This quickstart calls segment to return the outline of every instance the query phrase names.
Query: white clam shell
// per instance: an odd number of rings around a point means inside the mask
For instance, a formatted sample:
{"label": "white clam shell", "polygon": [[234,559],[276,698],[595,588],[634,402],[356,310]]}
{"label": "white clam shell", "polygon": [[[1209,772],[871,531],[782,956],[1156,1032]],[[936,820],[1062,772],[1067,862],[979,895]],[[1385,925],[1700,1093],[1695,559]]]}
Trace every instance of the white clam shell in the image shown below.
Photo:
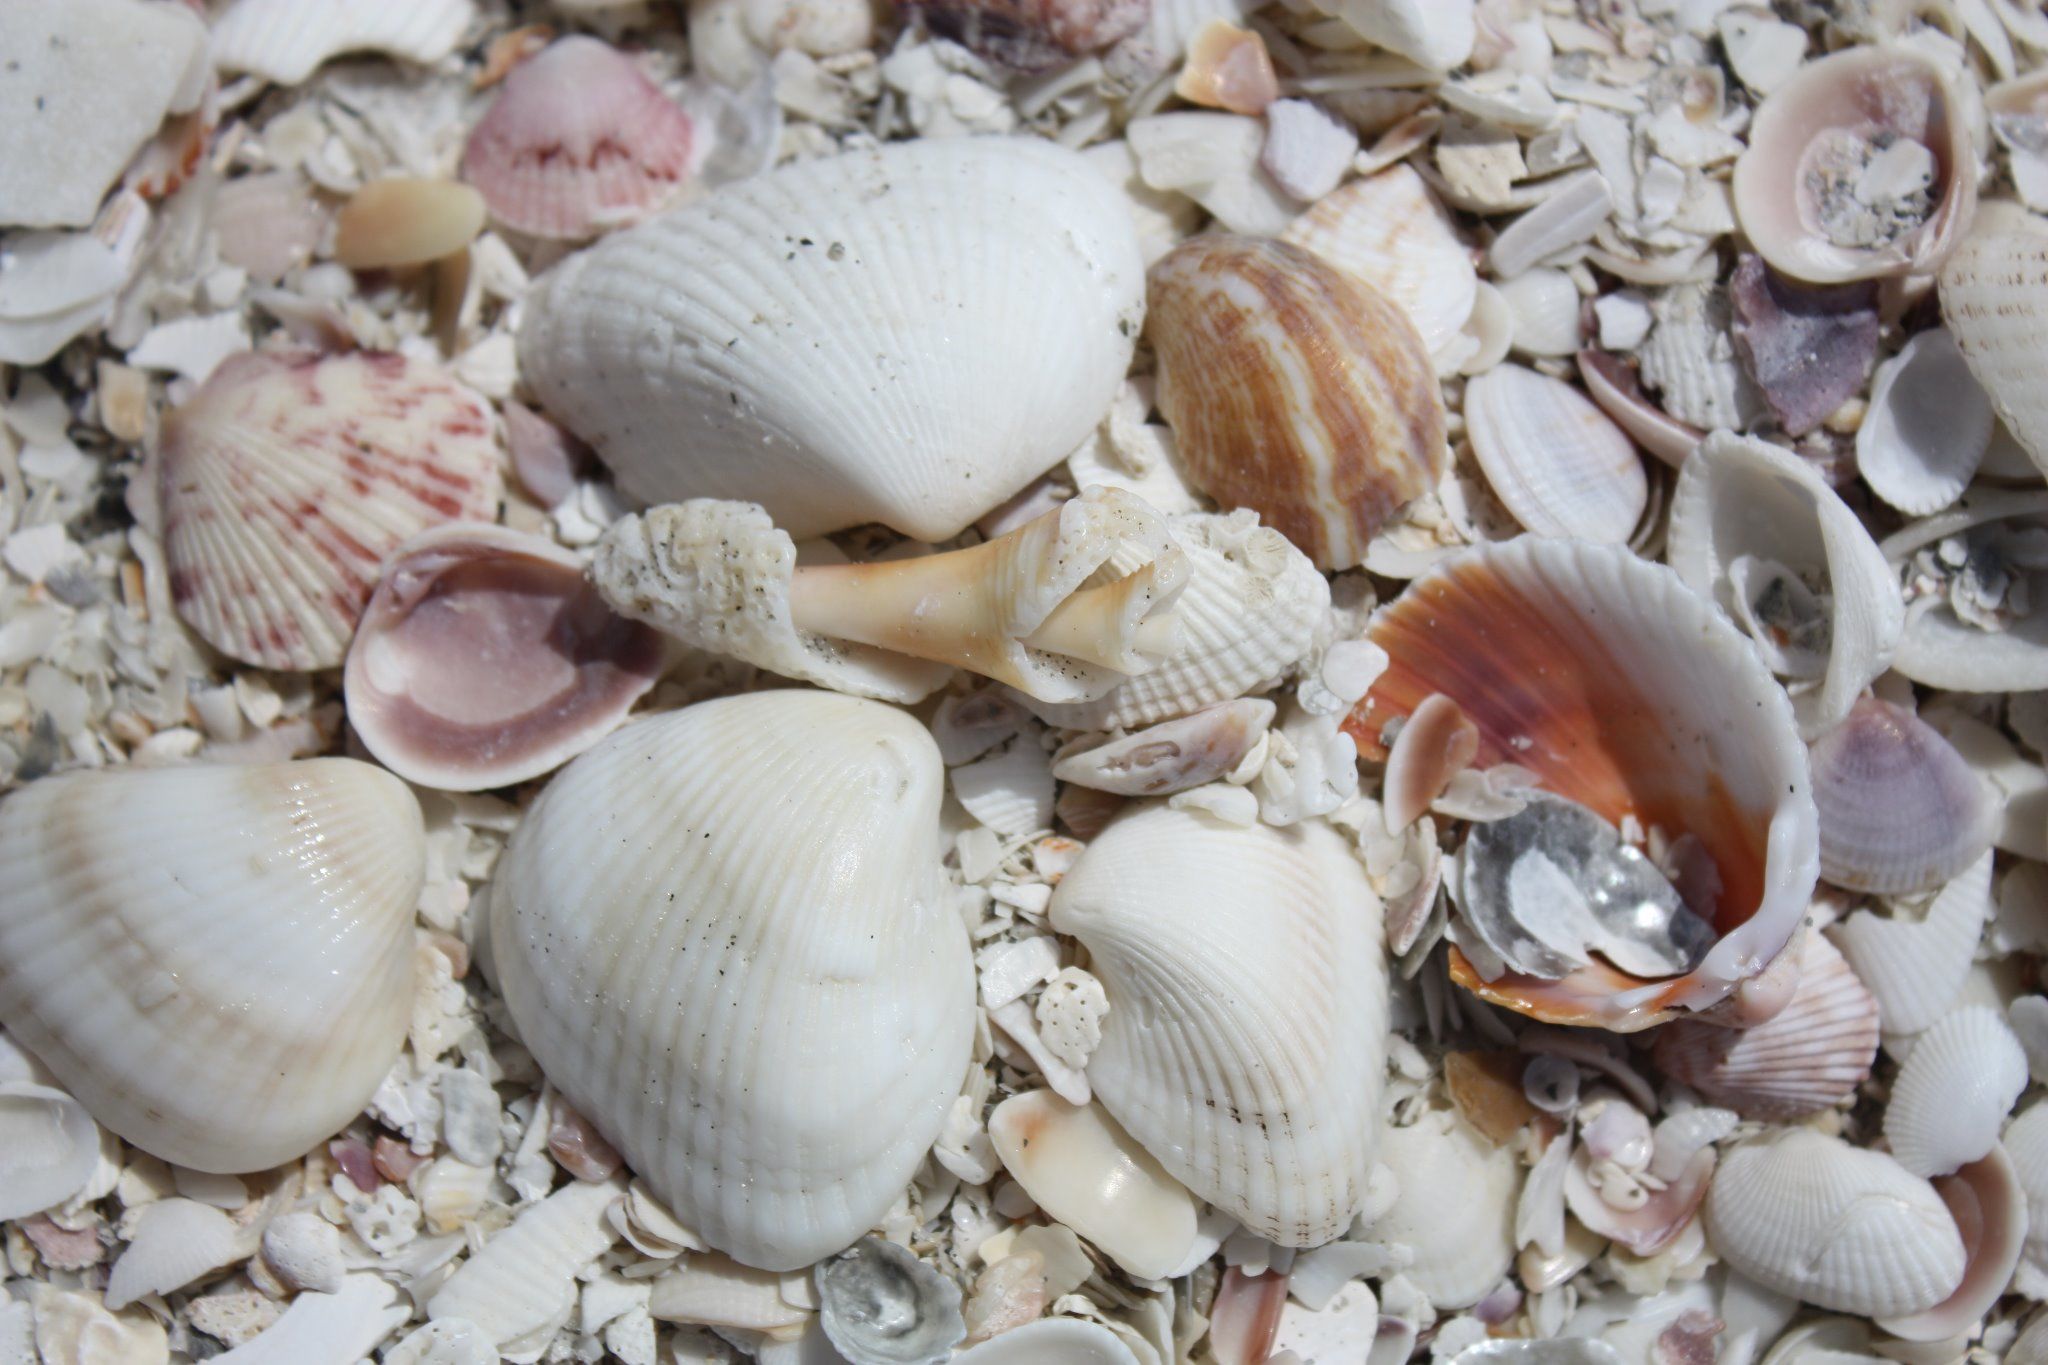
{"label": "white clam shell", "polygon": [[2016,1291],[2038,1300],[2048,1299],[2048,1102],[2036,1099],[2006,1127],[2001,1144],[2010,1159],[2028,1204],[2029,1224],[2014,1285]]}
{"label": "white clam shell", "polygon": [[1816,741],[1811,750],[1813,797],[1819,816],[1819,851],[1823,879],[1847,889],[1888,894],[1916,894],[1940,888],[1972,864],[1991,846],[1998,813],[1992,792],[1947,739],[1911,712],[1871,697],[1857,701],[1842,724]]}
{"label": "white clam shell", "polygon": [[1948,882],[1930,902],[1924,916],[1914,920],[1897,914],[1887,917],[1866,909],[1855,912],[1830,931],[1843,955],[1877,1000],[1883,1030],[1895,1034],[1917,1034],[1946,1013],[1964,984],[1992,905],[1992,856],[1988,852]]}
{"label": "white clam shell", "polygon": [[137,1219],[128,1245],[111,1268],[106,1291],[106,1305],[116,1312],[146,1296],[180,1289],[206,1274],[247,1255],[242,1229],[219,1209],[183,1198],[162,1200],[147,1206]]}
{"label": "white clam shell", "polygon": [[522,370],[553,414],[592,444],[628,492],[651,502],[704,496],[755,502],[797,538],[877,520],[927,542],[949,538],[1064,458],[1097,424],[1121,385],[1143,314],[1144,275],[1135,230],[1118,192],[1075,154],[1038,139],[959,138],[898,144],[790,166],[737,183],[570,259],[531,297],[519,341]]}
{"label": "white clam shell", "polygon": [[1710,597],[1740,623],[1756,616],[1739,602],[1731,567],[1742,557],[1779,564],[1826,586],[1829,647],[1818,688],[1793,699],[1802,734],[1813,739],[1840,722],[1863,689],[1888,667],[1906,623],[1894,573],[1861,521],[1806,462],[1778,446],[1717,431],[1683,462],[1672,500],[1668,536],[1668,561],[1692,589]]}
{"label": "white clam shell", "polygon": [[1933,329],[1915,335],[1897,355],[1878,366],[1872,382],[1868,410],[1856,434],[1857,466],[1863,478],[1884,501],[1910,516],[1928,515],[1956,501],[1972,479],[1990,443],[1994,425],[1992,407],[1949,331]]}
{"label": "white clam shell", "polygon": [[1510,1149],[1493,1145],[1451,1111],[1432,1111],[1411,1127],[1389,1127],[1381,1137],[1381,1159],[1394,1174],[1399,1190],[1394,1204],[1369,1226],[1373,1238],[1409,1247],[1416,1259],[1402,1272],[1440,1308],[1469,1307],[1500,1283],[1514,1260],[1514,1223],[1523,1174]]}
{"label": "white clam shell", "polygon": [[100,1149],[99,1130],[83,1104],[63,1091],[28,1080],[8,1080],[0,1084],[0,1219],[22,1219],[66,1201],[85,1186],[98,1164]]}
{"label": "white clam shell", "polygon": [[1096,1323],[1074,1318],[1045,1318],[1022,1325],[954,1355],[954,1365],[1138,1365],[1137,1358],[1116,1334]]}
{"label": "white clam shell", "polygon": [[[1894,662],[1899,673],[1926,686],[1968,692],[2037,690],[2048,687],[2048,613],[2035,612],[2015,617],[1998,630],[1988,632],[1960,618],[1945,596],[1915,603]],[[1886,538],[1879,546],[1890,562],[1901,565],[1922,548],[1995,522],[2010,521],[2017,533],[2037,532],[2048,517],[2048,495],[2038,490],[1979,488],[1967,492],[1956,506],[1911,523]],[[2045,585],[2041,574],[2017,565],[2007,567],[2037,594]]]}
{"label": "white clam shell", "polygon": [[474,1324],[509,1356],[535,1345],[544,1346],[577,1303],[578,1285],[576,1274],[611,1247],[620,1235],[605,1213],[624,1191],[624,1180],[617,1177],[601,1183],[574,1181],[524,1209],[443,1283],[425,1305],[429,1320],[458,1319]]}
{"label": "white clam shell", "polygon": [[1854,1147],[1808,1128],[1774,1130],[1725,1154],[1704,1206],[1708,1241],[1732,1267],[1766,1287],[1826,1309],[1863,1315],[1902,1315],[1929,1309],[1953,1293],[1962,1280],[1966,1255],[1955,1222],[1931,1186],[1887,1155]]}
{"label": "white clam shell", "polygon": [[1513,319],[1512,345],[1515,349],[1531,356],[1561,357],[1574,355],[1586,343],[1581,320],[1582,299],[1573,280],[1563,270],[1533,269],[1497,285]]}
{"label": "white clam shell", "polygon": [[1387,1004],[1378,899],[1343,839],[1323,825],[1231,827],[1194,812],[1153,805],[1122,816],[1094,840],[1054,892],[1049,921],[1086,944],[1111,1006],[1087,1074],[1100,1102],[1172,1175],[1261,1237],[1291,1246],[1318,1245],[1341,1232],[1364,1200],[1376,1130]]}
{"label": "white clam shell", "polygon": [[1957,344],[2006,427],[2039,466],[2048,470],[2048,397],[2040,382],[2048,342],[2041,325],[2048,320],[2048,240],[2036,232],[2004,230],[1986,221],[1985,228],[1966,239],[1940,272],[1939,293],[1943,316]]}
{"label": "white clam shell", "polygon": [[[500,986],[523,1040],[558,1087],[693,1231],[739,1260],[773,1270],[798,1268],[849,1245],[888,1209],[932,1144],[958,1091],[973,1033],[974,967],[940,869],[938,813],[944,774],[930,733],[907,715],[879,704],[820,692],[781,691],[720,699],[626,727],[554,777],[516,831],[491,884],[492,942]],[[611,830],[593,862],[592,829]],[[802,1093],[801,1106],[782,1105],[782,1093]]]}
{"label": "white clam shell", "polygon": [[1952,1175],[1935,1180],[1934,1187],[1949,1208],[1963,1238],[1968,1259],[1962,1285],[1944,1302],[1918,1314],[1881,1319],[1878,1325],[1891,1334],[1914,1342],[1943,1341],[1970,1333],[2011,1285],[2030,1225],[2027,1196],[2012,1160],[1996,1143],[1987,1155]]}
{"label": "white clam shell", "polygon": [[1648,480],[1632,440],[1595,405],[1571,385],[1519,365],[1503,363],[1467,383],[1464,411],[1473,451],[1497,496],[1523,526],[1540,535],[1620,544],[1628,540],[1641,519],[1648,500]]}
{"label": "white clam shell", "polygon": [[298,0],[235,0],[213,24],[212,49],[215,65],[225,72],[248,72],[283,85],[297,85],[329,58],[348,52],[375,51],[419,63],[435,63],[453,51],[477,15],[474,0],[360,0],[338,5],[307,5]]}
{"label": "white clam shell", "polygon": [[376,767],[343,758],[270,765],[91,771],[36,781],[0,804],[0,1022],[108,1127],[143,1149],[177,1164],[208,1172],[258,1171],[299,1156],[357,1114],[398,1056],[413,1005],[413,915],[427,852],[419,806],[405,785]]}
{"label": "white clam shell", "polygon": [[1900,1165],[1920,1176],[1944,1175],[1983,1157],[1996,1143],[2005,1118],[2029,1081],[2026,1059],[2018,1041],[1998,1011],[1978,1004],[1949,1013],[1918,1036],[1893,1086],[1883,1130]]}

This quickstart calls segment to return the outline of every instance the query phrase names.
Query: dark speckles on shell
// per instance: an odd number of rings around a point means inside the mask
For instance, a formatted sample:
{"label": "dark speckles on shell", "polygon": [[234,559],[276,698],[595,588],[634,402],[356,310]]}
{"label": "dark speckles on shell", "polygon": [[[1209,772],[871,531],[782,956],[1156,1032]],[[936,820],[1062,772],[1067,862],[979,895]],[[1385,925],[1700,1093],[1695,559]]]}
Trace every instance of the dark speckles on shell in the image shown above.
{"label": "dark speckles on shell", "polygon": [[1827,287],[1800,284],[1770,271],[1759,256],[1744,256],[1730,281],[1733,341],[1741,364],[1788,435],[1799,436],[1815,429],[1844,402],[1862,390],[1876,362],[1880,332],[1876,283],[1867,281]]}
{"label": "dark speckles on shell", "polygon": [[1326,570],[1359,565],[1372,535],[1405,504],[1436,486],[1446,470],[1445,416],[1435,373],[1423,341],[1401,308],[1302,249],[1278,241],[1213,235],[1184,244],[1154,265],[1149,276],[1147,330],[1158,359],[1159,400],[1192,480],[1227,508],[1251,507]]}
{"label": "dark speckles on shell", "polygon": [[957,42],[993,63],[1023,74],[1044,71],[1070,63],[1074,58],[1105,48],[1137,31],[1150,15],[1153,0],[918,0],[914,5],[931,34]]}

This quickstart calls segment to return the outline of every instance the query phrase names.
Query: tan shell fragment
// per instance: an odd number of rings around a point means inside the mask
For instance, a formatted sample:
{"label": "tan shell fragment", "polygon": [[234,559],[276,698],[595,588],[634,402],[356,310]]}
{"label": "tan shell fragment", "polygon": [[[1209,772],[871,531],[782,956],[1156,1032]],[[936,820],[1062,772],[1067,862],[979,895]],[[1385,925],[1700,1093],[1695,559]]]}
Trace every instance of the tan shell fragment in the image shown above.
{"label": "tan shell fragment", "polygon": [[1277,240],[1212,235],[1186,243],[1155,264],[1148,277],[1148,331],[1159,362],[1158,406],[1172,426],[1190,479],[1228,508],[1253,508],[1326,570],[1360,565],[1372,535],[1404,505],[1437,485],[1446,471],[1445,415],[1427,347],[1406,314],[1378,292],[1303,249]]}

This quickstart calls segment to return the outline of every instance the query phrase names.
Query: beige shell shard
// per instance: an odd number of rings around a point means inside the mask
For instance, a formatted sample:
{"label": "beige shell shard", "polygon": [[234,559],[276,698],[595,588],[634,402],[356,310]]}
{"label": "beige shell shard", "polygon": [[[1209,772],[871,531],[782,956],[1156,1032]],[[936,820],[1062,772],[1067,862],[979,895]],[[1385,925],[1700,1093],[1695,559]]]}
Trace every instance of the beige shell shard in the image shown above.
{"label": "beige shell shard", "polygon": [[1503,364],[1471,379],[1466,386],[1464,414],[1473,451],[1492,488],[1517,521],[1536,534],[1618,544],[1629,541],[1648,503],[1648,480],[1633,441],[1593,403],[1571,385],[1519,365]]}
{"label": "beige shell shard", "polygon": [[1083,941],[1111,1002],[1100,1045],[1089,1061],[1088,1077],[1100,1102],[1175,1177],[1259,1235],[1286,1246],[1315,1246],[1340,1234],[1363,1202],[1375,1139],[1387,1005],[1379,902],[1344,840],[1324,825],[1231,827],[1192,811],[1152,805],[1122,816],[1097,837],[1055,890],[1049,916],[1054,927]]}
{"label": "beige shell shard", "polygon": [[922,541],[946,540],[1057,463],[1095,428],[1121,385],[1143,313],[1143,269],[1132,219],[1116,189],[1077,155],[1037,139],[966,138],[898,144],[785,167],[732,185],[569,260],[530,298],[518,345],[523,373],[554,415],[594,446],[627,491],[650,502],[702,497],[755,501],[797,538],[877,520]]}
{"label": "beige shell shard", "polygon": [[1393,1173],[1399,1190],[1392,1206],[1367,1227],[1370,1237],[1410,1248],[1415,1260],[1402,1271],[1441,1307],[1459,1309],[1476,1303],[1505,1277],[1515,1255],[1514,1221],[1523,1174],[1510,1149],[1490,1142],[1450,1110],[1427,1111],[1413,1126],[1388,1128],[1381,1138],[1381,1158]]}
{"label": "beige shell shard", "polygon": [[335,220],[334,260],[354,270],[365,270],[418,266],[439,260],[464,250],[485,226],[486,206],[482,196],[470,186],[451,180],[396,177],[366,183],[342,208]]}
{"label": "beige shell shard", "polygon": [[954,1357],[956,1365],[1138,1365],[1138,1359],[1116,1334],[1104,1326],[1084,1319],[1059,1317],[1034,1320],[962,1351]]}
{"label": "beige shell shard", "polygon": [[213,24],[212,48],[215,65],[225,72],[246,72],[286,86],[302,83],[324,61],[348,52],[375,51],[419,63],[436,62],[452,53],[476,16],[474,0],[354,0],[349,4],[307,5],[298,0],[234,0]]}
{"label": "beige shell shard", "polygon": [[944,771],[928,731],[908,715],[878,704],[822,692],[778,691],[716,700],[627,726],[555,776],[520,825],[493,875],[492,944],[501,989],[521,1036],[548,1076],[682,1220],[714,1247],[767,1270],[799,1268],[849,1245],[889,1209],[930,1147],[959,1089],[974,1030],[974,967],[940,867],[939,813]]}
{"label": "beige shell shard", "polygon": [[1477,33],[1474,0],[1319,0],[1317,7],[1338,17],[1345,25],[1370,42],[1431,71],[1449,71],[1464,64],[1473,51]]}
{"label": "beige shell shard", "polygon": [[2042,326],[2048,318],[2048,238],[2031,231],[1996,230],[1988,226],[1965,240],[1939,272],[1939,292],[1942,314],[1963,356],[2008,429],[2038,466],[2048,470],[2048,398],[2039,381],[2048,361],[2048,337]]}
{"label": "beige shell shard", "polygon": [[413,911],[425,870],[426,848],[419,806],[402,782],[369,765],[344,758],[268,765],[107,770],[41,779],[0,804],[0,1020],[109,1128],[152,1155],[204,1172],[252,1172],[295,1158],[354,1118],[397,1058],[413,1005]]}
{"label": "beige shell shard", "polygon": [[1219,704],[1059,758],[1051,772],[1060,781],[1128,796],[1166,795],[1226,778],[1265,736],[1277,709],[1271,701],[1242,699]]}

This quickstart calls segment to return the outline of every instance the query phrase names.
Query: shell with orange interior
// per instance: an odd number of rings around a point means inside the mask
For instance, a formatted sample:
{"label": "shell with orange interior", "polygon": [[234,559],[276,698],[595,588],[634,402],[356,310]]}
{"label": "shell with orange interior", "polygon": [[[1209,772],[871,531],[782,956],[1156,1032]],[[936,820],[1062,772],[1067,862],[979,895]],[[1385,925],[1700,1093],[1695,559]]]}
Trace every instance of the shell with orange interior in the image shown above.
{"label": "shell with orange interior", "polygon": [[1818,826],[1805,757],[1787,698],[1733,627],[1671,572],[1617,547],[1525,537],[1463,553],[1440,564],[1372,618],[1366,633],[1391,662],[1345,722],[1364,758],[1384,758],[1388,728],[1438,693],[1457,703],[1479,732],[1477,768],[1512,763],[1532,772],[1543,789],[1585,807],[1617,827],[1631,818],[1678,841],[1691,835],[1713,875],[1691,880],[1692,909],[1710,922],[1716,939],[1691,972],[1656,980],[1637,978],[1597,959],[1553,981],[1509,971],[1488,982],[1455,947],[1450,955],[1454,980],[1493,1003],[1551,1022],[1632,1031],[1722,1002],[1756,979],[1787,944],[1800,922],[1818,873]]}

